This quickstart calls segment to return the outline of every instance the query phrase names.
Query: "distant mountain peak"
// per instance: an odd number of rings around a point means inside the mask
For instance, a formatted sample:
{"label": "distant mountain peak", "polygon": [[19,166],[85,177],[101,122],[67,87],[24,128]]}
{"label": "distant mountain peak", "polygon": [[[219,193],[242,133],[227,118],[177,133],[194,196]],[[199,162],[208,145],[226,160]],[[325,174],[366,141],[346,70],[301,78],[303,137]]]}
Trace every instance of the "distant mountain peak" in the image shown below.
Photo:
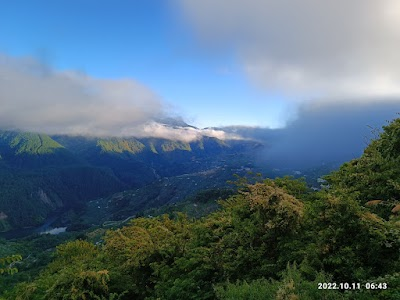
{"label": "distant mountain peak", "polygon": [[154,122],[158,123],[165,126],[172,127],[188,127],[196,129],[198,129],[197,127],[187,124],[182,118],[164,117],[166,118],[162,118],[154,119]]}

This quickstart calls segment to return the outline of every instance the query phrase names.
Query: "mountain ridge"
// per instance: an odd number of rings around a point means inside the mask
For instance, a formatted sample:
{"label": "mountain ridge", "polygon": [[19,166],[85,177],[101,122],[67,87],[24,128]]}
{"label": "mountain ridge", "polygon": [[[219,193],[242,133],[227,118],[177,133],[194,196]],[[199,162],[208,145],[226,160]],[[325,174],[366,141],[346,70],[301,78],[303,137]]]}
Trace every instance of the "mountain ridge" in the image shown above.
{"label": "mountain ridge", "polygon": [[250,156],[260,144],[254,142],[244,141],[225,141],[205,136],[189,143],[175,140],[155,138],[127,138],[115,137],[103,138],[81,136],[51,135],[18,131],[0,131],[0,195],[0,213],[3,217],[0,232],[14,228],[39,225],[51,214],[58,211],[73,210],[81,210],[89,201],[129,189],[134,189],[148,185],[161,178],[205,171],[222,166],[229,160],[238,155]]}

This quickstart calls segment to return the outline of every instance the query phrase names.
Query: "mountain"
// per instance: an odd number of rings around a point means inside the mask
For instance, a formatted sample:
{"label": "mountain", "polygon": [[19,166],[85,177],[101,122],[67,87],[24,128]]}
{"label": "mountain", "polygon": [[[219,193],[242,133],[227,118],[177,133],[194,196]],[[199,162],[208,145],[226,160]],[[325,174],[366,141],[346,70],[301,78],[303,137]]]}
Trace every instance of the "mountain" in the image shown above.
{"label": "mountain", "polygon": [[94,198],[120,190],[124,185],[113,173],[106,169],[90,165],[47,135],[42,134],[19,132],[1,131],[0,136],[0,213],[2,217],[0,224],[0,231],[16,227],[34,226],[44,221],[50,213],[68,208],[78,208],[85,199]]}
{"label": "mountain", "polygon": [[235,179],[233,174],[244,176],[250,168],[235,168],[234,164],[230,164],[223,167],[218,167],[205,171],[169,177],[165,177],[155,181],[148,185],[139,188],[116,193],[107,197],[103,197],[89,202],[85,210],[80,216],[81,222],[86,225],[91,225],[114,224],[141,214],[144,212],[167,205],[174,208],[184,201],[192,198],[196,198],[196,195],[205,191],[211,191],[218,194],[221,191],[232,190],[234,186],[228,183]]}
{"label": "mountain", "polygon": [[182,128],[192,128],[197,129],[197,127],[187,124],[184,120],[180,118],[165,117],[163,118],[154,119],[154,122],[165,125],[169,127]]}
{"label": "mountain", "polygon": [[[84,209],[89,201],[127,190],[141,188],[164,178],[204,172],[227,165],[235,165],[236,169],[250,163],[255,152],[263,146],[259,143],[250,141],[224,140],[205,136],[193,142],[186,142],[156,138],[127,138],[113,137],[105,138],[59,135],[51,136],[42,134],[12,131],[0,131],[0,231],[42,224],[50,215],[63,213],[69,210],[80,212]],[[170,201],[166,198],[156,202],[149,198],[149,204],[135,205],[132,211],[137,212],[139,206],[150,208]],[[177,123],[169,126],[182,126],[185,124]],[[139,202],[147,201],[144,196]]]}
{"label": "mountain", "polygon": [[320,106],[311,103],[302,107],[284,127],[275,129],[245,126],[231,126],[218,128],[225,132],[234,133],[250,139],[257,140],[265,145],[265,150],[260,157],[260,164],[268,165],[272,168],[304,170],[326,164],[334,163],[338,165],[360,156],[370,141],[376,139],[382,125],[397,117],[396,114],[399,110],[399,103],[395,101],[389,103],[382,100],[381,104],[365,101],[356,101],[344,111],[342,103],[332,101]]}
{"label": "mountain", "polygon": [[[325,177],[325,189],[320,192],[312,191],[303,179],[297,180],[288,177],[264,180],[257,176],[258,182],[240,180],[235,183],[243,188],[237,191],[218,186],[224,170],[228,173],[237,171],[232,168],[239,160],[233,159],[224,166],[203,172],[163,178],[144,187],[121,192],[89,202],[85,213],[80,216],[84,222],[57,237],[48,235],[28,238],[20,242],[2,242],[2,269],[11,273],[18,267],[19,271],[15,276],[6,276],[0,283],[4,299],[69,299],[72,294],[105,299],[187,299],[226,299],[399,299],[400,241],[400,179],[400,118],[384,128],[379,138],[371,142],[360,157],[344,164],[338,170]],[[323,282],[341,282],[346,292],[323,288]],[[168,204],[155,209],[148,206],[159,206],[161,201]],[[213,189],[203,189],[213,183]],[[194,192],[198,186],[202,191]],[[177,203],[183,197],[188,199]],[[68,242],[57,246],[62,241]]]}
{"label": "mountain", "polygon": [[69,165],[77,162],[77,158],[75,157],[61,145],[47,135],[41,134],[22,132],[0,131],[0,155],[1,163],[10,167],[17,168],[38,168],[53,165]]}
{"label": "mountain", "polygon": [[132,186],[138,186],[152,182],[153,180],[168,176],[176,176],[181,174],[197,172],[207,170],[214,167],[229,156],[235,155],[241,153],[249,153],[263,147],[260,143],[249,141],[241,141],[231,140],[225,141],[210,137],[203,137],[199,140],[188,143],[186,142],[155,138],[103,138],[60,136],[53,136],[53,139],[65,146],[65,148],[86,161],[92,165],[99,166],[111,169],[117,177],[125,183]]}

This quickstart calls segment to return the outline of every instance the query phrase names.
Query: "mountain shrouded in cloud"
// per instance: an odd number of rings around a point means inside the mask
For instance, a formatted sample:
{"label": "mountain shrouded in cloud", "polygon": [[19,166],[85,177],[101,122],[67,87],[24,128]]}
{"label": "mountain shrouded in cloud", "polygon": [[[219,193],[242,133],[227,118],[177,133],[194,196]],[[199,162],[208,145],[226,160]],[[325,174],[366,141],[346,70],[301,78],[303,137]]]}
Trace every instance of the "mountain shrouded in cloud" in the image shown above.
{"label": "mountain shrouded in cloud", "polygon": [[267,146],[261,158],[264,164],[276,168],[308,168],[327,163],[335,162],[342,163],[360,156],[364,148],[369,144],[371,140],[377,138],[377,134],[381,131],[381,127],[388,124],[387,122],[397,117],[400,112],[400,102],[387,101],[383,100],[372,103],[349,103],[345,104],[338,102],[312,103],[303,104],[299,110],[297,117],[283,129],[238,128],[233,130],[245,137],[252,137],[263,142]]}
{"label": "mountain shrouded in cloud", "polygon": [[397,53],[400,51],[400,3],[395,0],[384,0],[380,1],[370,0],[333,1],[303,0],[299,1],[279,0],[215,0],[193,1],[179,0],[183,14],[198,34],[201,40],[211,47],[217,49],[235,49],[243,69],[255,83],[268,90],[277,90],[289,95],[295,99],[314,99],[323,98],[348,99],[353,97],[360,99],[383,97],[394,97],[400,95],[400,59]]}
{"label": "mountain shrouded in cloud", "polygon": [[153,121],[166,114],[165,105],[158,96],[148,88],[131,79],[115,80],[98,79],[76,72],[57,72],[31,58],[18,59],[2,55],[0,59],[0,129],[17,129],[52,134],[90,135],[97,136],[123,136],[152,137],[176,140],[187,142],[197,140],[203,136],[209,136],[224,139],[228,138],[227,134],[221,131],[181,126],[169,126]]}
{"label": "mountain shrouded in cloud", "polygon": [[[223,130],[263,141],[267,146],[260,159],[267,165],[278,168],[305,168],[333,161],[342,162],[359,156],[372,136],[370,127],[380,129],[385,121],[395,118],[400,109],[400,58],[398,54],[400,50],[400,2],[393,0],[335,0],[301,0],[297,1],[283,0],[213,0],[195,1],[177,0],[182,16],[207,54],[235,53],[235,58],[241,69],[253,85],[264,91],[265,95],[276,94],[283,95],[282,101],[294,109],[296,117],[286,115],[284,128],[274,130],[265,128],[229,127]],[[266,120],[272,115],[265,111]]]}
{"label": "mountain shrouded in cloud", "polygon": [[131,79],[115,80],[96,79],[86,75],[75,72],[61,72],[55,71],[31,58],[14,58],[2,55],[0,59],[0,127],[56,134],[118,135],[163,113],[163,104],[157,95],[148,88]]}
{"label": "mountain shrouded in cloud", "polygon": [[235,134],[226,132],[222,130],[211,129],[209,128],[201,129],[190,126],[176,126],[172,127],[167,124],[163,124],[158,122],[151,122],[143,125],[141,129],[137,131],[136,137],[150,137],[166,139],[171,140],[177,140],[185,142],[190,142],[198,140],[205,136],[210,137],[216,138],[222,140],[228,139],[233,140],[244,139],[239,135]]}

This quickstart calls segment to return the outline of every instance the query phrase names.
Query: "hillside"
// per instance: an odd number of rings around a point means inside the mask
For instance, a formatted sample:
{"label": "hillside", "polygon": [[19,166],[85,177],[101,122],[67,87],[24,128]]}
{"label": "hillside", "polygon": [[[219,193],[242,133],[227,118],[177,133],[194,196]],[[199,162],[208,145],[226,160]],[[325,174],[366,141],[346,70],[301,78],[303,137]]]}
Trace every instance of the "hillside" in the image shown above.
{"label": "hillside", "polygon": [[3,166],[13,167],[11,168],[29,169],[38,168],[55,165],[63,166],[75,164],[79,162],[79,158],[75,157],[61,145],[47,135],[41,134],[21,132],[0,131],[0,155]]}
{"label": "hillside", "polygon": [[163,178],[143,187],[133,190],[128,190],[114,194],[108,197],[103,197],[89,202],[84,213],[80,214],[80,218],[83,224],[88,225],[116,224],[120,221],[140,215],[146,212],[155,211],[159,208],[163,209],[166,205],[172,207],[180,206],[182,202],[187,201],[203,191],[210,190],[216,191],[225,190],[232,190],[236,187],[226,182],[236,179],[231,175],[235,173],[245,176],[247,172],[245,170],[235,169],[233,165],[223,168],[219,167],[211,170],[176,176]]}
{"label": "hillside", "polygon": [[[243,299],[311,299],[351,300],[400,299],[400,225],[398,193],[400,118],[384,127],[382,134],[367,147],[362,156],[345,164],[325,178],[328,183],[322,190],[314,191],[307,186],[305,180],[287,177],[272,179],[259,179],[255,182],[242,177],[236,181],[237,191],[218,190],[198,193],[175,206],[194,214],[209,212],[198,220],[178,212],[169,205],[156,210],[146,210],[147,215],[118,223],[104,222],[103,226],[87,232],[56,248],[54,260],[32,281],[26,281],[4,290],[5,299],[63,299],[71,297],[79,299],[172,299]],[[116,194],[100,205],[117,206],[124,203],[129,207],[142,190],[126,193]],[[193,212],[188,207],[201,204],[204,209]],[[194,181],[190,174],[173,180]],[[153,186],[157,199],[162,188]],[[106,231],[107,226],[125,226]],[[161,181],[160,185],[168,186],[168,181]],[[226,199],[215,202],[221,195]],[[150,190],[142,193],[148,196]],[[212,172],[204,176],[212,177]]]}
{"label": "hillside", "polygon": [[[101,197],[107,197],[116,192],[144,187],[165,177],[172,177],[215,169],[227,165],[227,161],[234,159],[239,165],[251,162],[254,151],[261,147],[259,143],[248,141],[224,141],[207,137],[191,143],[161,139],[149,138],[140,139],[132,138],[100,138],[76,136],[51,136],[33,133],[0,131],[0,212],[2,216],[0,231],[38,225],[44,222],[50,214],[63,214],[69,210],[82,211],[88,202]],[[150,201],[142,207],[150,207],[165,204],[168,200]],[[138,209],[130,210],[136,213]]]}
{"label": "hillside", "polygon": [[[129,183],[135,184],[135,180],[143,180],[146,176],[150,176],[152,180],[160,177],[181,175],[180,174],[206,170],[215,166],[215,161],[226,159],[230,156],[245,153],[251,156],[252,152],[262,148],[262,143],[251,141],[240,141],[230,140],[224,141],[209,137],[204,137],[196,141],[189,143],[164,139],[148,138],[139,139],[135,138],[114,138],[102,139],[86,137],[58,136],[53,136],[53,139],[65,146],[65,148],[94,165],[107,167],[112,169],[118,177]],[[139,177],[135,177],[133,173],[126,170],[137,168],[145,173]]]}

